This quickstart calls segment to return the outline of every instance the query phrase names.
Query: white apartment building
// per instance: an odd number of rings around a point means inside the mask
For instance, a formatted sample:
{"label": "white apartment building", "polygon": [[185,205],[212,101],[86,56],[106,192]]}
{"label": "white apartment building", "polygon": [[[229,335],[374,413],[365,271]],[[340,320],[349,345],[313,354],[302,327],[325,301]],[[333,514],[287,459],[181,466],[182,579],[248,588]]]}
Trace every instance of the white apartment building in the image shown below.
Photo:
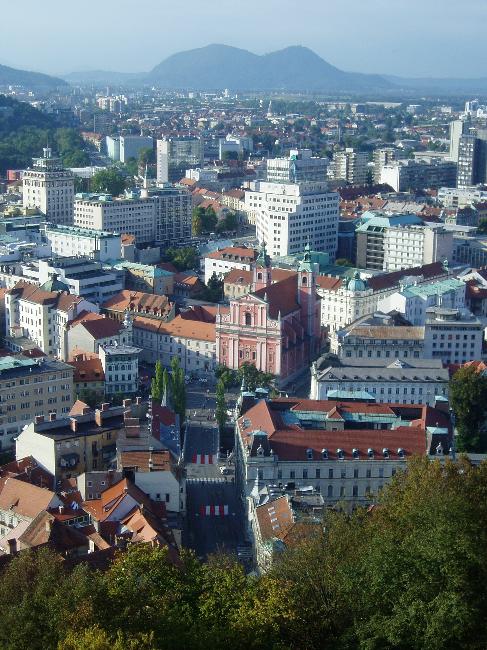
{"label": "white apartment building", "polygon": [[253,249],[242,247],[228,247],[215,251],[205,256],[204,261],[204,281],[206,285],[214,272],[219,278],[223,278],[231,269],[236,269],[250,271],[252,263],[256,260],[258,253]]}
{"label": "white apartment building", "polygon": [[121,235],[116,233],[77,227],[52,224],[48,223],[43,229],[45,237],[50,244],[52,254],[64,257],[79,257],[84,256],[93,258],[102,262],[117,259],[121,256]]}
{"label": "white apartment building", "polygon": [[292,183],[298,183],[306,181],[325,181],[327,176],[328,158],[313,157],[310,149],[295,149],[290,151],[289,157],[285,158],[275,158],[267,160],[267,182]]}
{"label": "white apartment building", "polygon": [[139,388],[138,379],[139,356],[142,350],[134,346],[123,344],[121,345],[100,345],[98,352],[101,361],[105,376],[105,392],[107,396],[118,394],[130,395],[137,393]]}
{"label": "white apartment building", "polygon": [[445,187],[439,188],[437,197],[438,203],[447,208],[462,208],[473,205],[476,203],[482,203],[487,202],[487,191],[474,187],[455,188]]}
{"label": "white apartment building", "polygon": [[39,209],[51,223],[73,225],[74,181],[74,175],[63,167],[59,158],[53,158],[50,147],[45,147],[43,158],[34,158],[32,169],[25,170],[22,174],[23,187],[22,192],[23,206],[28,209],[33,208]]}
{"label": "white apartment building", "polygon": [[5,294],[5,311],[7,339],[7,345],[14,347],[16,339],[25,337],[32,341],[46,354],[64,360],[68,359],[67,336],[67,323],[75,318],[84,311],[98,313],[98,306],[78,296],[56,291],[48,291],[26,282],[19,282]]}
{"label": "white apartment building", "polygon": [[355,151],[353,148],[347,148],[343,151],[334,152],[332,163],[329,168],[330,176],[335,180],[345,180],[352,185],[365,185],[367,181],[368,161],[368,153]]}
{"label": "white apartment building", "polygon": [[303,251],[307,245],[313,250],[328,252],[332,261],[335,257],[338,239],[339,195],[335,192],[328,192],[327,182],[305,182],[297,184],[262,182],[258,181],[253,184],[253,191],[246,192],[246,204],[256,212],[256,235],[259,242],[264,242],[271,257],[289,255]]}
{"label": "white apartment building", "polygon": [[381,212],[366,212],[362,217],[363,222],[356,230],[356,238],[357,244],[356,253],[357,265],[361,268],[390,272],[428,264],[438,261],[451,260],[453,247],[453,231],[440,225],[432,224],[425,225],[419,217],[409,214],[388,214]]}
{"label": "white apartment building", "polygon": [[380,175],[380,182],[388,185],[398,192],[420,190],[428,188],[436,188],[444,186],[454,187],[456,185],[457,171],[457,167],[456,162],[429,157],[419,161],[408,159],[391,162],[383,166]]}
{"label": "white apartment building", "polygon": [[141,198],[139,193],[128,193],[122,198],[114,198],[108,194],[95,195],[85,194],[77,194],[74,204],[74,225],[82,228],[121,233],[129,233],[135,236],[137,244],[145,244],[153,242],[155,238],[155,216],[154,203],[146,198]]}
{"label": "white apartment building", "polygon": [[468,361],[481,359],[484,328],[480,320],[467,310],[451,309],[439,307],[428,308],[425,326],[425,358],[440,359],[445,364],[462,364]]}
{"label": "white apartment building", "polygon": [[419,285],[430,283],[440,278],[448,278],[448,269],[438,262],[420,267],[407,269],[403,271],[362,278],[359,272],[356,272],[354,278],[349,281],[340,278],[328,276],[317,276],[317,292],[321,299],[321,323],[331,333],[335,332],[359,318],[375,312],[378,308],[379,301],[383,298],[397,292],[400,287],[400,282]]}
{"label": "white apartment building", "polygon": [[452,309],[465,309],[465,301],[466,284],[455,278],[449,278],[426,284],[404,284],[401,290],[379,300],[377,307],[379,311],[386,313],[396,311],[404,315],[405,319],[417,326],[425,325],[427,315],[427,310],[431,307],[440,307]]}
{"label": "white apartment building", "polygon": [[158,184],[173,182],[177,180],[185,175],[185,170],[189,168],[203,167],[204,163],[204,140],[201,138],[189,138],[170,138],[157,141],[156,162],[157,160],[157,180]]}
{"label": "white apartment building", "polygon": [[152,137],[149,137],[137,135],[128,135],[126,136],[112,137],[108,136],[106,139],[107,145],[107,151],[110,158],[115,161],[119,161],[125,163],[132,158],[138,159],[139,153],[144,149],[152,149],[154,141]]}

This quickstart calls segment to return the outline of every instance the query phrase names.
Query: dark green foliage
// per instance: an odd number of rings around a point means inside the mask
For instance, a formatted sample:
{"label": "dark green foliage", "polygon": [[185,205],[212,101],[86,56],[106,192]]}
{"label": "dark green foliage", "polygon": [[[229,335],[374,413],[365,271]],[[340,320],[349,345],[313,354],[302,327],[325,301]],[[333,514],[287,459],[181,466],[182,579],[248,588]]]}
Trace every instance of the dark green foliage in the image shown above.
{"label": "dark green foliage", "polygon": [[212,207],[205,208],[197,207],[193,209],[192,222],[192,232],[193,236],[198,236],[204,233],[209,233],[214,231],[218,220],[215,212]]}
{"label": "dark green foliage", "polygon": [[206,288],[201,291],[199,296],[198,296],[201,300],[205,300],[211,302],[218,302],[223,299],[224,281],[217,276],[214,272],[208,281]]}
{"label": "dark green foliage", "polygon": [[475,451],[479,452],[487,450],[487,434],[486,429],[487,407],[487,378],[472,365],[458,369],[452,377],[449,390],[450,402],[456,418],[456,426],[458,430],[458,439],[457,446],[460,451]]}
{"label": "dark green foliage", "polygon": [[487,645],[487,591],[485,587],[487,579],[487,462],[475,468],[463,458],[456,464],[420,458],[409,460],[407,473],[399,472],[381,493],[376,508],[351,512],[327,511],[323,526],[316,526],[297,546],[277,555],[269,574],[259,577],[246,576],[241,566],[222,554],[202,565],[191,553],[183,551],[178,565],[171,562],[167,550],[140,544],[129,547],[104,575],[79,565],[73,572],[67,571],[61,558],[46,549],[21,553],[0,571],[0,648],[7,650],[168,650],[179,647],[188,650],[319,650],[329,648],[333,650],[484,650]]}
{"label": "dark green foliage", "polygon": [[199,257],[197,249],[193,247],[185,247],[181,248],[169,248],[165,250],[164,255],[167,261],[171,262],[179,271],[183,271],[193,269],[197,267],[199,263]]}
{"label": "dark green foliage", "polygon": [[61,127],[54,117],[41,112],[24,102],[19,102],[10,98],[0,95],[0,108],[5,107],[6,111],[0,110],[0,174],[11,168],[16,169],[31,166],[33,157],[42,156],[42,150],[48,143],[53,150],[54,154],[60,156],[65,166],[74,167],[89,165],[90,160],[88,154],[84,151],[85,145],[78,131],[74,129]]}
{"label": "dark green foliage", "polygon": [[123,193],[125,188],[125,178],[116,168],[107,168],[99,171],[95,173],[91,180],[91,190],[94,192],[105,192],[117,196]]}
{"label": "dark green foliage", "polygon": [[220,232],[235,231],[238,226],[238,220],[237,216],[235,212],[228,212],[223,219],[218,222],[216,226],[216,232]]}
{"label": "dark green foliage", "polygon": [[253,364],[245,362],[247,363],[242,364],[238,371],[238,379],[240,384],[244,379],[247,390],[252,391],[259,387],[264,388],[269,388],[271,385],[274,378],[272,374],[263,372],[259,370]]}

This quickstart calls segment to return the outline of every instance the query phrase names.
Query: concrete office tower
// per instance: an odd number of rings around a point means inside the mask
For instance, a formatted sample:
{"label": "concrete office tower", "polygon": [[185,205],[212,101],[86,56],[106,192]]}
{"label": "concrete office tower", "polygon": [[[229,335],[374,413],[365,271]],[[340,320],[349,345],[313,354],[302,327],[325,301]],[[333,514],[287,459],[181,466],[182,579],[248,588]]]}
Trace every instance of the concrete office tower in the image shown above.
{"label": "concrete office tower", "polygon": [[313,157],[310,149],[291,150],[288,158],[276,158],[267,160],[267,182],[296,183],[306,181],[325,181],[329,159],[317,157]]}
{"label": "concrete office tower", "polygon": [[482,129],[477,131],[476,135],[461,135],[459,141],[458,164],[457,187],[462,188],[471,187],[478,184],[487,182],[487,130]]}
{"label": "concrete office tower", "polygon": [[362,185],[366,184],[367,178],[367,174],[368,156],[367,152],[360,152],[356,151],[352,148],[347,148],[343,151],[339,151],[334,154],[331,168],[332,174],[332,178],[336,180],[345,180],[352,185]]}
{"label": "concrete office tower", "polygon": [[157,141],[157,182],[162,183],[173,182],[185,176],[186,169],[193,168],[202,167],[204,163],[204,140],[201,138],[191,138],[171,138]]}
{"label": "concrete office tower", "polygon": [[132,135],[130,136],[125,136],[115,137],[107,136],[106,141],[107,153],[111,160],[127,163],[129,159],[133,158],[138,159],[139,153],[144,149],[153,149],[153,137],[137,136]]}
{"label": "concrete office tower", "polygon": [[264,242],[271,257],[282,256],[302,252],[308,244],[313,251],[324,251],[330,254],[330,259],[335,259],[338,236],[339,206],[339,195],[335,192],[328,192],[327,182],[305,182],[297,184],[273,183],[258,181],[253,184],[253,188],[249,191],[248,202],[256,212],[256,234],[259,242]]}
{"label": "concrete office tower", "polygon": [[394,148],[390,147],[385,147],[377,149],[373,152],[373,161],[374,165],[373,176],[374,183],[379,184],[381,181],[381,175],[383,167],[395,161],[396,159],[396,152]]}
{"label": "concrete office tower", "polygon": [[42,158],[33,158],[33,168],[24,171],[22,175],[23,185],[23,207],[28,208],[36,208],[46,215],[48,221],[56,224],[73,225],[74,203],[74,176],[71,171],[65,169],[59,158],[52,157],[52,152],[50,148],[46,147]]}
{"label": "concrete office tower", "polygon": [[459,152],[459,147],[460,137],[464,134],[465,130],[465,122],[462,120],[455,120],[450,123],[449,128],[450,141],[449,152],[449,158],[455,162],[458,162]]}

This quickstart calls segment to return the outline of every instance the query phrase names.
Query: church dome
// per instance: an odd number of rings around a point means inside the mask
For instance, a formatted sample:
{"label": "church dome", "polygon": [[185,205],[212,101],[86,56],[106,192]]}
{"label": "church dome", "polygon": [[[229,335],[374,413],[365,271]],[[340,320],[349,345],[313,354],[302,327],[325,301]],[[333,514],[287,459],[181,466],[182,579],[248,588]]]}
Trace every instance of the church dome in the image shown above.
{"label": "church dome", "polygon": [[70,290],[68,285],[64,282],[58,278],[58,273],[51,273],[49,279],[39,287],[41,288],[39,289],[49,292],[63,291],[69,293]]}
{"label": "church dome", "polygon": [[353,292],[364,291],[366,288],[365,281],[361,280],[360,275],[358,271],[357,270],[354,274],[353,279],[349,281],[347,288],[348,290]]}

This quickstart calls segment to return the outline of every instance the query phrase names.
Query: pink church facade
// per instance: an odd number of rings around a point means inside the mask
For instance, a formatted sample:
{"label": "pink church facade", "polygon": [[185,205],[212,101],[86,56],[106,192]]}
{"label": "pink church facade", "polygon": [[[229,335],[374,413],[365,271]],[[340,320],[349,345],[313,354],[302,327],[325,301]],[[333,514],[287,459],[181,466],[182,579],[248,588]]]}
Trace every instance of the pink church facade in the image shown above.
{"label": "pink church facade", "polygon": [[[285,385],[303,371],[319,352],[321,343],[320,310],[320,301],[316,291],[315,276],[311,266],[305,257],[297,273],[289,271],[283,279],[274,282],[272,276],[273,271],[268,263],[259,265],[265,259],[265,255],[253,268],[252,291],[248,294],[230,301],[230,308],[220,309],[216,319],[216,343],[218,363],[237,370],[243,363],[253,363],[259,370],[276,375],[279,385]],[[282,269],[278,275],[284,276]]]}

